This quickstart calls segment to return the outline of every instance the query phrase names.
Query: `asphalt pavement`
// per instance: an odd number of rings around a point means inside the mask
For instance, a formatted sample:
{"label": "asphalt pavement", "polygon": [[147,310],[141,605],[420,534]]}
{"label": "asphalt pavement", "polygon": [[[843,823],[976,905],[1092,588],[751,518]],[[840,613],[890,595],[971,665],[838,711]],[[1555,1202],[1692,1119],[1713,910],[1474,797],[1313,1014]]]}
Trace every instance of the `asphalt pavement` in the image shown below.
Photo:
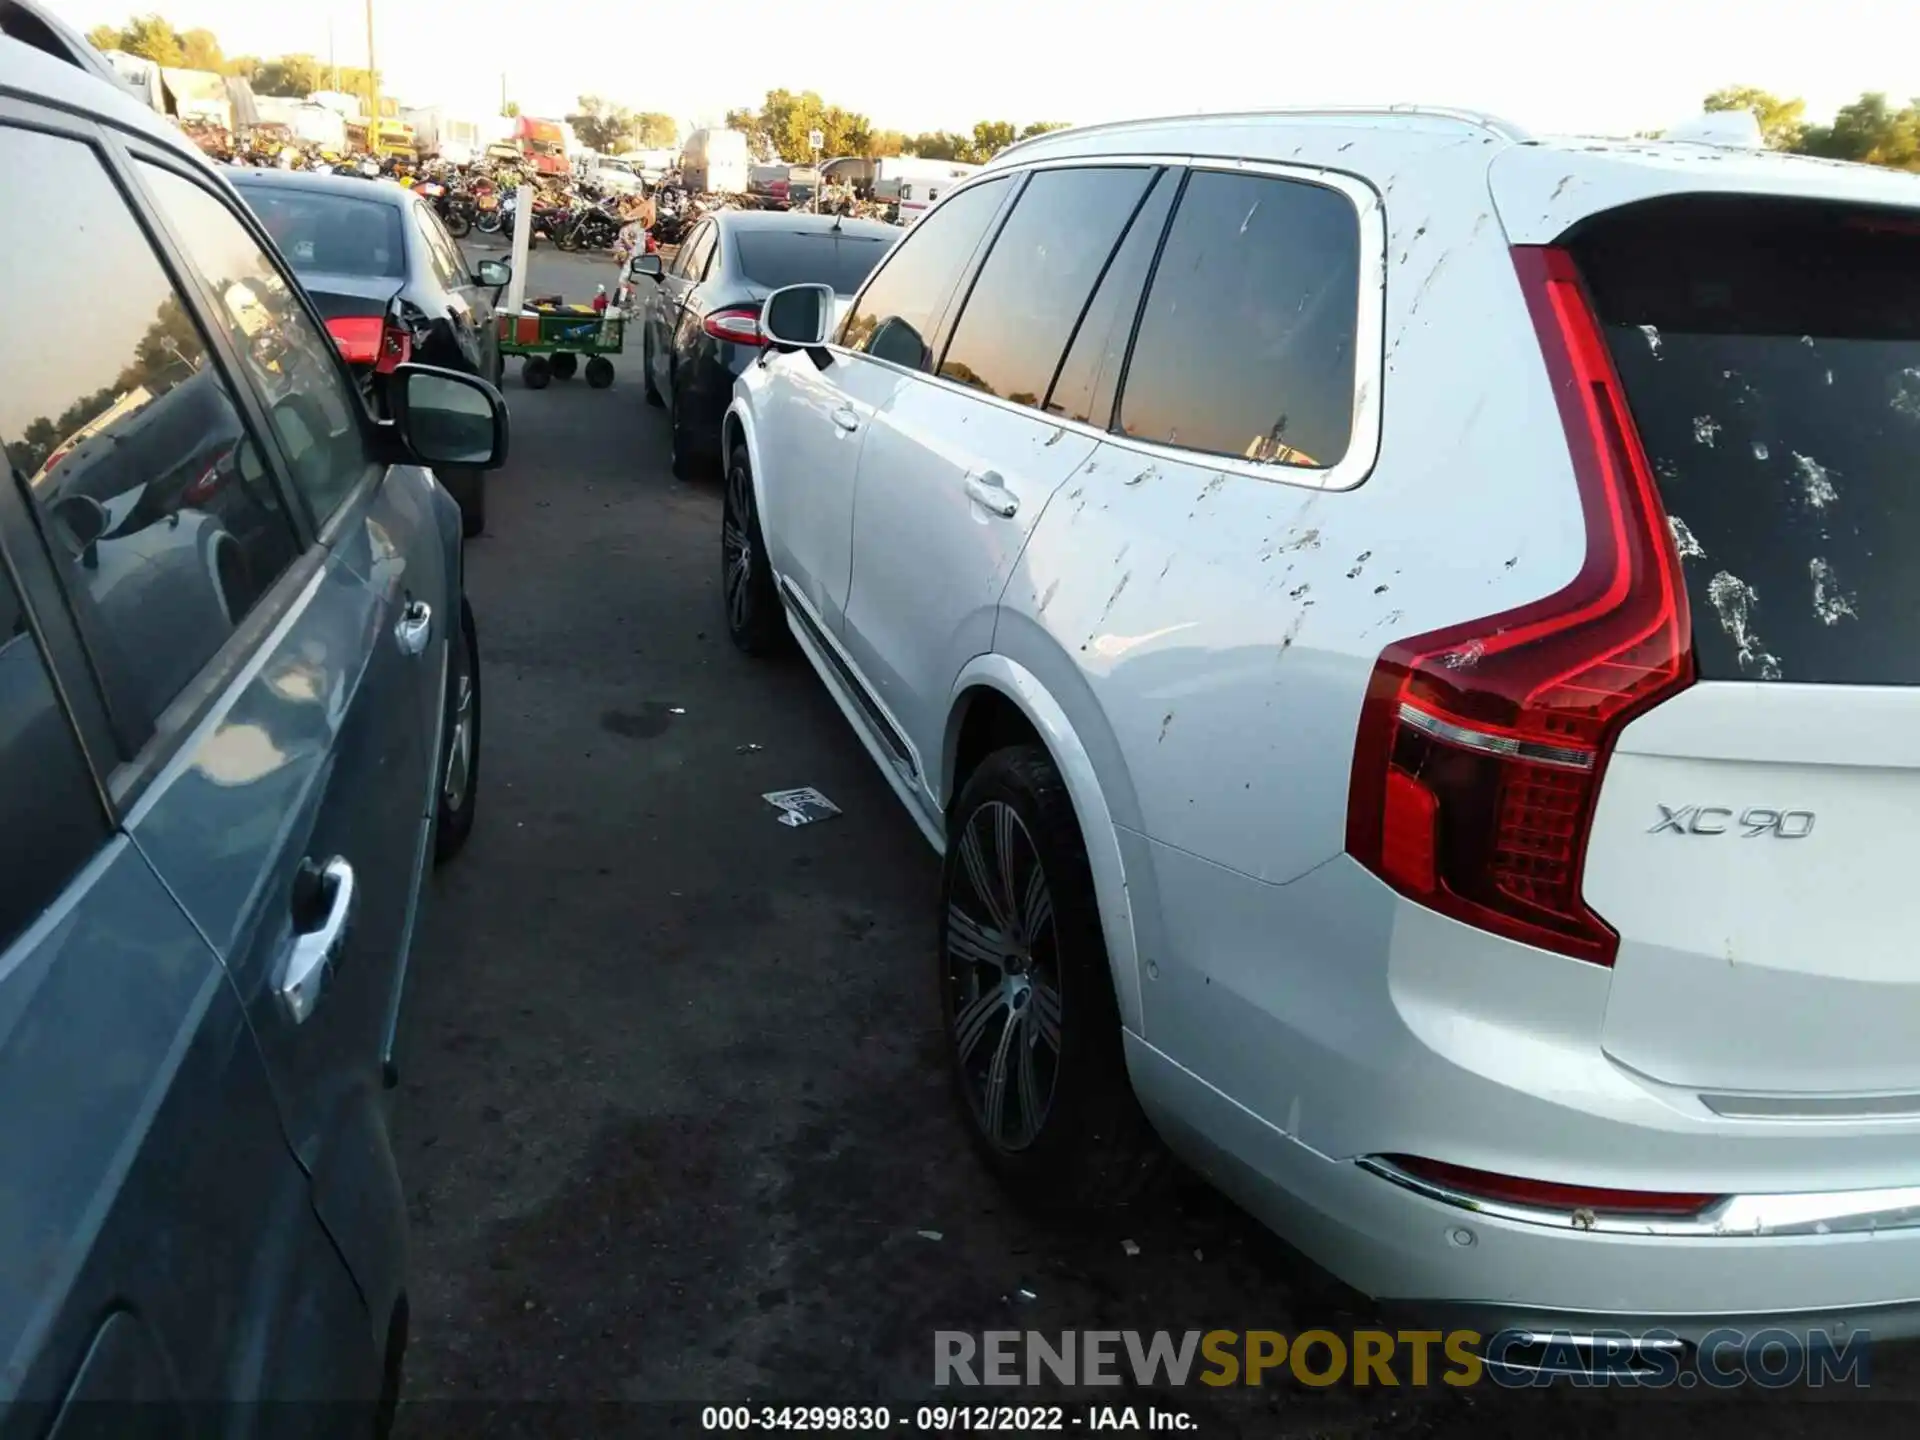
{"label": "asphalt pavement", "polygon": [[[637,341],[606,392],[570,380],[531,393],[508,366],[514,458],[490,480],[490,530],[468,546],[468,582],[484,663],[479,819],[469,849],[433,882],[413,961],[401,1038],[396,1127],[412,1222],[412,1330],[401,1435],[694,1433],[708,1404],[890,1405],[898,1425],[922,1404],[1036,1397],[934,1389],[936,1330],[1351,1330],[1375,1324],[1369,1309],[1198,1182],[1113,1224],[1052,1228],[1013,1209],[971,1157],[944,1085],[933,973],[936,861],[803,661],[752,662],[727,643],[719,595],[719,486],[670,478],[663,415],[642,403]],[[1201,1436],[1772,1435],[1889,1432],[1912,1417],[1906,1405],[1706,1396],[1304,1386],[1042,1396],[1187,1411]],[[616,267],[541,249],[531,287],[586,300]],[[818,786],[843,813],[802,829],[779,825],[762,792]]]}

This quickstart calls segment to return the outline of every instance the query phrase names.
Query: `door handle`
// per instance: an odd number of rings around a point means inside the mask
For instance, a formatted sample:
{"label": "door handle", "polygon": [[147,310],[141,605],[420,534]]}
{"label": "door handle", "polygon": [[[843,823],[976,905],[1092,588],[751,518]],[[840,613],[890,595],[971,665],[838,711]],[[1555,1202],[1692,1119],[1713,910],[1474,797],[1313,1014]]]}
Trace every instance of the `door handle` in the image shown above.
{"label": "door handle", "polygon": [[419,656],[425,651],[431,634],[432,616],[431,606],[425,602],[414,600],[407,603],[395,628],[395,638],[403,652],[412,656]]}
{"label": "door handle", "polygon": [[317,883],[317,895],[326,902],[326,913],[314,928],[296,934],[289,950],[287,965],[279,984],[279,996],[288,1018],[297,1026],[309,1018],[323,993],[327,978],[339,962],[357,905],[357,888],[353,868],[343,857],[334,856],[315,872],[308,861],[305,878]]}
{"label": "door handle", "polygon": [[996,472],[988,471],[980,474],[968,476],[965,483],[969,497],[992,513],[1002,518],[1011,518],[1017,514],[1019,506],[1018,497],[1007,489],[1002,478]]}
{"label": "door handle", "polygon": [[859,424],[859,417],[851,408],[844,406],[838,406],[831,413],[831,418],[834,424],[844,431],[849,432],[857,431]]}

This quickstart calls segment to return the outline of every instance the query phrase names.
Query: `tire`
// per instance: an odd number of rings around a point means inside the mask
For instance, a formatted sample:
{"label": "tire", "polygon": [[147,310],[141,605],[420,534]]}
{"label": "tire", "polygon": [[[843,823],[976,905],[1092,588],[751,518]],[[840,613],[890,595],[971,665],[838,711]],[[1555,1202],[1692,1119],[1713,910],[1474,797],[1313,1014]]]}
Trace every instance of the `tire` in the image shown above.
{"label": "tire", "polygon": [[579,367],[578,356],[570,352],[558,352],[551,357],[550,366],[553,378],[564,381],[573,378]]}
{"label": "tire", "polygon": [[486,476],[484,471],[476,469],[447,467],[441,471],[441,481],[460,506],[463,536],[470,539],[479,537],[484,533],[486,525]]}
{"label": "tire", "polygon": [[[448,862],[464,848],[473,829],[480,772],[481,742],[481,669],[476,627],[469,603],[463,595],[460,602],[460,626],[456,645],[449,651],[442,755],[440,759],[440,782],[437,793],[439,809],[435,843],[435,864]],[[468,681],[463,695],[461,679]]]}
{"label": "tire", "polygon": [[643,337],[643,391],[645,402],[650,406],[661,409],[664,405],[664,401],[657,389],[653,379],[651,365],[652,356],[650,339]]}
{"label": "tire", "polygon": [[560,231],[554,238],[554,242],[557,248],[564,252],[572,253],[577,251],[581,248],[577,229],[569,227]]}
{"label": "tire", "polygon": [[773,580],[754,499],[750,461],[744,444],[735,444],[729,457],[722,517],[722,595],[731,640],[743,653],[761,658],[784,650],[791,639]]}
{"label": "tire", "polygon": [[475,228],[482,234],[498,234],[503,226],[498,209],[481,212],[475,222]]}
{"label": "tire", "polygon": [[615,370],[612,362],[605,357],[596,355],[587,359],[585,366],[585,378],[588,385],[595,389],[605,389],[612,386],[615,376]]}
{"label": "tire", "polygon": [[546,357],[534,355],[526,357],[523,362],[522,379],[527,388],[537,390],[547,388],[552,379],[552,369]]}
{"label": "tire", "polygon": [[450,211],[443,217],[443,221],[450,235],[457,240],[465,237],[472,228],[472,222],[467,212],[463,209],[455,209]]}
{"label": "tire", "polygon": [[1134,1095],[1126,1072],[1119,1015],[1085,846],[1063,782],[1043,748],[1026,744],[993,752],[972,773],[948,816],[948,846],[943,868],[937,975],[952,1084],[971,1140],[989,1169],[1020,1202],[1036,1209],[1077,1214],[1115,1209],[1138,1197],[1165,1170],[1165,1155]]}

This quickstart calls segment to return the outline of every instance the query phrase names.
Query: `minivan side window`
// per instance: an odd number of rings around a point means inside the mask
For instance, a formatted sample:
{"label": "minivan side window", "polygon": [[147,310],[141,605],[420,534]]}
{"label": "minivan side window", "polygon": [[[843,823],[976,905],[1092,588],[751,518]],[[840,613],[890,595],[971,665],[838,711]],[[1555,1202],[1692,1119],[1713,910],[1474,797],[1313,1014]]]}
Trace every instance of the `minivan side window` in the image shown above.
{"label": "minivan side window", "polygon": [[243,360],[241,376],[255,390],[270,416],[295,484],[307,500],[316,524],[323,525],[370,469],[359,401],[330,338],[309,317],[286,279],[229,208],[210,191],[160,166],[141,164],[142,176],[185,255],[217,298],[223,319]]}
{"label": "minivan side window", "polygon": [[94,151],[77,141],[16,129],[0,129],[0,174],[6,174],[10,203],[0,209],[0,246],[20,296],[95,296],[84,336],[53,343],[28,325],[0,326],[0,435],[16,478],[29,498],[97,670],[117,739],[129,759],[150,735],[155,721],[298,555],[298,536],[202,333]]}
{"label": "minivan side window", "polygon": [[1005,176],[972,185],[920,220],[897,245],[849,313],[842,330],[842,345],[922,372],[933,369],[930,346],[953,291],[1000,208],[1009,182]]}
{"label": "minivan side window", "polygon": [[1281,466],[1330,469],[1345,455],[1351,436],[1356,387],[1355,354],[1359,307],[1359,222],[1354,205],[1338,190],[1312,183],[1253,174],[1195,170],[1182,194],[1154,274],[1122,386],[1119,415],[1121,432],[1134,438]]}
{"label": "minivan side window", "polygon": [[938,371],[942,377],[1036,409],[1042,403],[1075,325],[1154,172],[1146,167],[1092,167],[1039,170],[1032,175],[998,234],[965,303]]}
{"label": "minivan side window", "polygon": [[106,821],[81,751],[4,567],[0,567],[0,953],[58,896],[108,836]]}
{"label": "minivan side window", "polygon": [[1083,313],[1044,408],[1049,412],[1105,430],[1110,428],[1120,373],[1143,293],[1178,185],[1178,173],[1166,172],[1160,176],[1134,216],[1095,293]]}

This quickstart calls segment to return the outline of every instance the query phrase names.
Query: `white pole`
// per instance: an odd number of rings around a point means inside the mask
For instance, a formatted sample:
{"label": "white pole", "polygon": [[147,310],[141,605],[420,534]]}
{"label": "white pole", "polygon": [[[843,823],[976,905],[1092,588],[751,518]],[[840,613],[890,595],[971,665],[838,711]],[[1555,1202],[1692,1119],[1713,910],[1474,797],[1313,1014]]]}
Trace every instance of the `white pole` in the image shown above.
{"label": "white pole", "polygon": [[515,198],[514,228],[511,256],[512,273],[508,291],[506,314],[517,317],[523,310],[527,287],[531,238],[533,230],[533,190],[529,184],[523,183],[517,187]]}

